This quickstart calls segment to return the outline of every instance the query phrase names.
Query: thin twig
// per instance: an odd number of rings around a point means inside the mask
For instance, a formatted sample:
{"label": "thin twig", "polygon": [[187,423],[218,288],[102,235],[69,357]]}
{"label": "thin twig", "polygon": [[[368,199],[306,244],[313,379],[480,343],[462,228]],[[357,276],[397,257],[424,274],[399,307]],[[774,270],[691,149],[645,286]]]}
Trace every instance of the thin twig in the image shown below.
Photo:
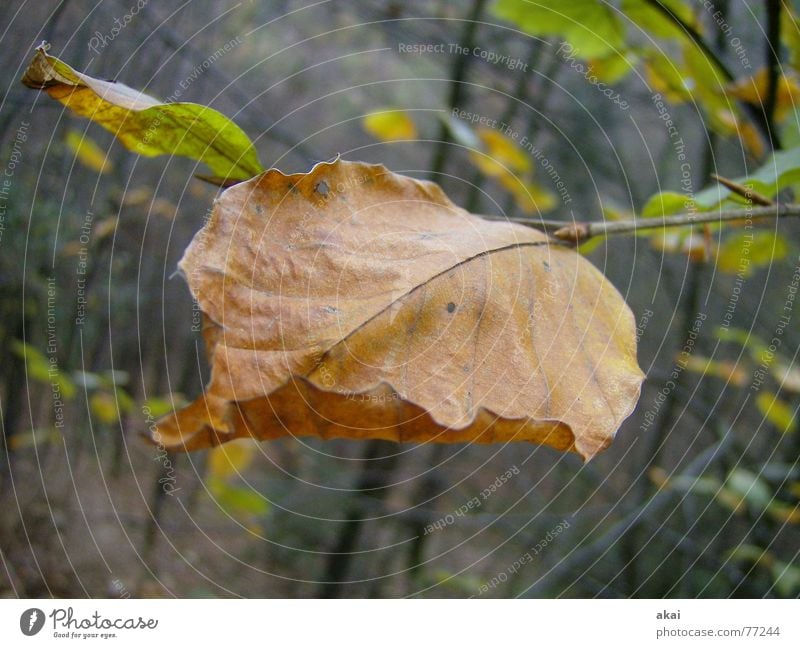
{"label": "thin twig", "polygon": [[[448,103],[450,109],[460,106],[463,102],[464,84],[470,62],[474,61],[476,57],[456,55],[453,68],[450,77],[450,92]],[[448,126],[443,123],[441,127],[437,145],[431,166],[430,178],[436,181],[444,170],[451,138]],[[472,51],[477,30],[486,0],[475,0],[465,25],[460,44]]]}
{"label": "thin twig", "polygon": [[775,127],[775,112],[777,104],[780,67],[779,51],[780,47],[780,28],[781,6],[780,0],[766,0],[767,25],[766,48],[767,74],[767,86],[764,107],[765,118],[774,150],[781,148],[778,134]]}
{"label": "thin twig", "polygon": [[[697,30],[683,20],[667,6],[658,0],[644,0],[647,4],[661,13],[686,34],[689,39],[696,45],[707,58],[721,73],[725,81],[729,82],[734,81],[735,77],[723,60],[715,53]],[[765,113],[759,110],[752,104],[744,102],[743,107],[754,123],[758,126],[767,142],[778,148],[778,143],[768,123]]]}
{"label": "thin twig", "polygon": [[560,241],[575,244],[580,244],[593,237],[626,234],[634,234],[640,231],[708,223],[720,223],[741,220],[762,220],[773,218],[800,217],[800,204],[776,204],[769,206],[761,206],[718,212],[698,212],[684,213],[658,218],[645,218],[616,221],[567,222],[512,217],[482,216],[488,220],[514,222],[547,232]]}

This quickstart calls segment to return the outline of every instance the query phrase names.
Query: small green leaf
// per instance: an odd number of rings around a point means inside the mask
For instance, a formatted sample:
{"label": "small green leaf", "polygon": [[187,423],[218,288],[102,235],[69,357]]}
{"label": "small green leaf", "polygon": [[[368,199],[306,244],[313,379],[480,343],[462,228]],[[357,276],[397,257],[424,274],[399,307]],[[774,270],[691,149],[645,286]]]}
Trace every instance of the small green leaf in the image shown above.
{"label": "small green leaf", "polygon": [[210,477],[208,481],[209,490],[220,506],[235,517],[242,514],[255,517],[263,516],[270,510],[269,502],[261,495],[250,488],[231,485],[222,479]]}
{"label": "small green leaf", "polygon": [[47,46],[43,45],[38,48],[22,80],[28,87],[45,90],[49,95],[79,115],[87,118],[111,132],[129,149],[143,156],[154,156],[166,154],[186,157],[205,163],[221,184],[249,179],[263,171],[252,142],[238,126],[216,110],[195,103],[162,103],[154,98],[120,83],[101,80],[79,73],[63,62],[46,54]]}
{"label": "small green leaf", "polygon": [[62,398],[69,400],[75,396],[76,388],[70,377],[59,370],[54,358],[49,359],[40,351],[31,345],[15,339],[11,344],[12,352],[25,360],[27,373],[30,379],[45,384],[50,384],[59,391]]}
{"label": "small green leaf", "polygon": [[74,153],[77,160],[87,167],[101,174],[109,172],[113,166],[106,153],[87,135],[72,129],[67,132],[65,140],[68,148]]}
{"label": "small green leaf", "polygon": [[365,116],[362,120],[362,124],[365,130],[376,138],[382,141],[399,141],[415,139],[418,133],[414,122],[404,110],[386,109],[381,111],[377,111]]}
{"label": "small green leaf", "polygon": [[605,56],[617,50],[624,49],[624,29],[622,23],[615,10],[611,6],[597,0],[573,0],[569,2],[561,2],[553,0],[539,0],[535,3],[524,0],[498,0],[492,9],[496,16],[513,23],[529,34],[537,36],[555,36],[561,38],[572,46],[575,51],[567,53],[585,59]]}
{"label": "small green leaf", "polygon": [[[645,31],[654,37],[675,39],[680,38],[688,38],[686,32],[673,21],[663,12],[654,7],[654,3],[643,0],[622,0],[621,9],[629,18]],[[664,6],[685,23],[694,27],[698,27],[692,7],[680,0],[661,0],[660,4]]]}
{"label": "small green leaf", "polygon": [[[781,190],[800,185],[800,146],[775,153],[767,162],[751,174],[734,179],[735,182],[746,187],[750,185],[755,191],[770,198],[775,197]],[[715,207],[724,201],[736,197],[730,190],[718,184],[714,184],[695,195],[695,200],[704,210]],[[740,197],[735,199],[740,202]]]}
{"label": "small green leaf", "polygon": [[642,209],[640,215],[645,218],[657,217],[660,218],[664,216],[680,213],[687,211],[691,208],[692,200],[686,195],[668,191],[656,194],[650,198]]}
{"label": "small green leaf", "polygon": [[173,411],[177,408],[185,405],[185,401],[182,395],[178,394],[172,394],[161,397],[157,396],[146,399],[141,406],[143,410],[147,410],[153,418],[159,418]]}

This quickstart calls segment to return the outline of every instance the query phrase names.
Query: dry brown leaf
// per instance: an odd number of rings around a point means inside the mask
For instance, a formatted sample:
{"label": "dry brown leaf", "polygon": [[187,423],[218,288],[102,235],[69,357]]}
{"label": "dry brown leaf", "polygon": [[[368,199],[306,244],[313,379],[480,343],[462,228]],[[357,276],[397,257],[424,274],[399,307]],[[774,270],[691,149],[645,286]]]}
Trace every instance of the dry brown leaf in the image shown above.
{"label": "dry brown leaf", "polygon": [[213,372],[206,393],[189,406],[160,420],[153,440],[173,449],[196,449],[247,436],[268,440],[286,435],[386,439],[404,442],[478,442],[533,441],[590,457],[606,447],[635,406],[643,377],[637,363],[634,318],[620,295],[600,272],[573,250],[552,244],[543,233],[519,225],[487,221],[453,205],[437,185],[397,175],[378,165],[339,161],[318,164],[307,174],[285,175],[274,169],[225,191],[216,203],[212,217],[188,247],[180,266],[204,315],[204,335]]}

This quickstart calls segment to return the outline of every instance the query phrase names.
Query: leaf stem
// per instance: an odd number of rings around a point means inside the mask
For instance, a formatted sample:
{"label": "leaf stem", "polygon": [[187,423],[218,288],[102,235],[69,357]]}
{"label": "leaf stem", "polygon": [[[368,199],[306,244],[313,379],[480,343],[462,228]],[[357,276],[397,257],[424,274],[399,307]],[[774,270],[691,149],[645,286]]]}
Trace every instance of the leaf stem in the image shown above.
{"label": "leaf stem", "polygon": [[[464,84],[470,62],[475,58],[471,56],[456,55],[450,77],[450,92],[447,106],[451,109],[460,106],[463,100]],[[431,167],[430,178],[436,182],[443,172],[447,159],[449,146],[451,142],[450,134],[446,125],[442,124]],[[465,26],[460,41],[461,45],[473,51],[474,42],[481,15],[487,0],[474,0],[469,16],[465,20]]]}

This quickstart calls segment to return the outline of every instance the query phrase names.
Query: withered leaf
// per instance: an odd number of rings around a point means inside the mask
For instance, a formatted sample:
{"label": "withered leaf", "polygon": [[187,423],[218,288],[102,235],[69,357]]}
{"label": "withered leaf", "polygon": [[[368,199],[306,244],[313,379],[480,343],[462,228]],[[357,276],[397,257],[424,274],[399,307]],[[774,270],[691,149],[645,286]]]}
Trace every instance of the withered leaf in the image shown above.
{"label": "withered leaf", "polygon": [[591,457],[607,446],[637,402],[643,377],[637,363],[633,316],[619,294],[600,272],[573,250],[551,244],[545,234],[523,226],[485,220],[453,205],[437,185],[394,174],[381,165],[339,161],[317,164],[308,174],[285,175],[274,169],[225,191],[216,203],[212,216],[187,249],[179,265],[204,315],[204,335],[213,372],[206,393],[189,406],[160,420],[153,440],[175,449],[198,449],[247,435],[268,440],[286,435],[385,439],[407,442],[478,442],[532,441]]}

